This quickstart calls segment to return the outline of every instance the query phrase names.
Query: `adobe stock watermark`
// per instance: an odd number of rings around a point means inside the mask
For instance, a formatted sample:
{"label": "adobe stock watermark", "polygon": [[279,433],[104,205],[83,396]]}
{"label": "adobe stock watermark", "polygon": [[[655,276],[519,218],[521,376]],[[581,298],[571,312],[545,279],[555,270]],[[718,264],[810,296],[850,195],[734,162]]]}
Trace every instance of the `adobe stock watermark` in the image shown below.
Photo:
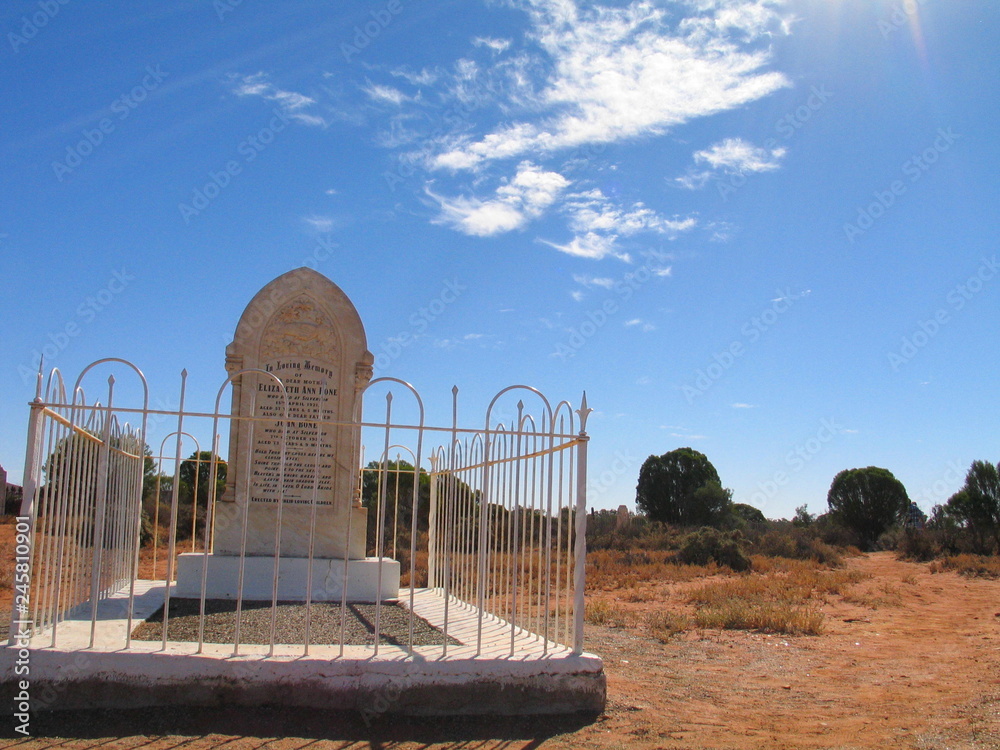
{"label": "adobe stock watermark", "polygon": [[[780,118],[774,125],[775,133],[786,141],[792,139],[834,95],[825,85],[813,85],[805,101],[800,105]],[[730,195],[734,194],[748,182],[748,175],[759,173],[759,170],[736,169],[715,180],[716,188],[723,201],[728,201]],[[772,137],[765,140],[763,147],[767,152],[773,152],[780,147],[779,141]]]}
{"label": "adobe stock watermark", "polygon": [[35,381],[43,356],[46,363],[53,363],[61,352],[65,350],[75,338],[79,337],[115,299],[119,295],[123,292],[136,280],[135,276],[127,271],[126,266],[121,269],[113,271],[110,278],[102,288],[87,297],[76,307],[74,316],[65,322],[62,326],[46,335],[47,342],[31,351],[30,360],[33,366],[22,363],[18,365],[18,372],[24,384],[28,385]]}
{"label": "adobe stock watermark", "polygon": [[898,198],[906,194],[910,186],[918,182],[962,136],[955,133],[949,127],[939,129],[933,143],[921,152],[912,156],[902,164],[901,171],[908,181],[900,179],[895,180],[883,190],[876,190],[873,195],[874,200],[866,206],[857,208],[857,217],[854,222],[844,224],[843,228],[848,242],[852,244],[874,226],[896,202]]}
{"label": "adobe stock watermark", "polygon": [[909,362],[933,340],[947,324],[951,322],[953,313],[959,312],[995,278],[1000,270],[1000,264],[995,254],[992,258],[983,258],[975,273],[963,282],[954,286],[945,297],[946,305],[939,308],[925,320],[918,321],[915,330],[902,338],[898,349],[886,353],[892,370],[897,371]]}
{"label": "adobe stock watermark", "polygon": [[[83,130],[79,141],[66,147],[65,159],[52,161],[52,167],[56,177],[60,183],[85,161],[116,129],[116,122],[110,117],[102,117],[94,127]],[[110,111],[117,116],[118,122],[126,120],[131,114],[152,92],[156,90],[168,75],[159,65],[146,67],[146,73],[138,84],[116,98],[109,106]]]}
{"label": "adobe stock watermark", "polygon": [[957,460],[950,460],[939,478],[929,485],[922,488],[917,497],[932,505],[941,504],[948,500],[955,491],[963,485],[967,471]]}
{"label": "adobe stock watermark", "polygon": [[925,5],[929,0],[905,0],[893,6],[892,11],[888,17],[880,19],[877,23],[877,27],[883,38],[887,40],[895,32],[907,25],[912,17],[916,16],[919,12],[920,6]]}
{"label": "adobe stock watermark", "polygon": [[788,484],[793,476],[800,472],[831,442],[845,429],[832,418],[828,419],[824,418],[817,432],[801,443],[795,445],[784,457],[785,469],[776,470],[769,479],[758,482],[758,489],[749,498],[747,502],[755,507],[762,509],[777,495],[780,489]]}
{"label": "adobe stock watermark", "polygon": [[45,28],[60,12],[63,6],[68,4],[70,0],[41,0],[37,3],[39,10],[29,15],[25,15],[21,17],[22,24],[19,29],[20,33],[8,32],[8,39],[11,44],[14,53],[18,52],[21,46],[26,44],[37,36],[41,29]]}
{"label": "adobe stock watermark", "polygon": [[648,266],[643,266],[632,272],[626,273],[623,278],[611,285],[612,296],[607,297],[600,306],[587,312],[584,320],[577,325],[570,328],[566,340],[558,342],[552,355],[566,361],[574,356],[615,316],[623,309],[622,305],[629,300],[646,283],[653,277],[654,273]]}
{"label": "adobe stock watermark", "polygon": [[403,10],[402,0],[389,0],[380,9],[370,11],[371,19],[360,25],[354,27],[353,32],[352,43],[341,43],[340,50],[345,61],[350,64],[353,58],[358,55],[372,43],[393,21]]}
{"label": "adobe stock watermark", "polygon": [[31,658],[30,643],[33,632],[33,622],[28,616],[30,612],[29,599],[31,576],[31,523],[29,517],[18,516],[15,523],[14,545],[13,608],[14,616],[11,623],[8,645],[16,649],[13,668],[14,674],[18,679],[16,686],[17,692],[14,697],[13,714],[16,722],[14,726],[15,732],[30,737],[30,714],[32,709],[30,676],[31,668]]}
{"label": "adobe stock watermark", "polygon": [[746,354],[749,345],[755,344],[766,332],[772,328],[791,307],[795,300],[807,294],[793,295],[789,289],[777,289],[777,296],[771,304],[744,324],[740,330],[741,338],[734,339],[728,346],[713,355],[711,362],[703,368],[696,370],[693,384],[685,384],[681,389],[688,403],[693,403],[696,398],[702,396],[732,368],[740,358]]}
{"label": "adobe stock watermark", "polygon": [[255,133],[248,136],[237,145],[237,153],[244,158],[242,162],[230,159],[218,170],[209,171],[207,181],[201,186],[193,189],[189,202],[180,202],[177,207],[186,225],[193,219],[200,215],[243,170],[244,165],[252,163],[275,139],[276,134],[284,130],[290,122],[289,118],[278,109],[273,109],[273,115],[268,124]]}
{"label": "adobe stock watermark", "polygon": [[431,324],[440,318],[448,308],[460,298],[463,292],[467,291],[467,286],[463,285],[456,279],[444,281],[440,292],[436,297],[408,317],[410,328],[386,339],[380,344],[374,359],[374,367],[379,370],[383,370],[398,357],[423,334],[427,331]]}

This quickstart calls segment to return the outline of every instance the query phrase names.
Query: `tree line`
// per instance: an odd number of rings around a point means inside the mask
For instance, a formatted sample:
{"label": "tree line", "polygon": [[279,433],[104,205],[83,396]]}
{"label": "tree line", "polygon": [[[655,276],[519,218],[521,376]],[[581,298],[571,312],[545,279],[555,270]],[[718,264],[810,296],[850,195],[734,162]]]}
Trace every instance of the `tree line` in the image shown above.
{"label": "tree line", "polygon": [[[830,532],[830,537],[843,539],[864,550],[902,546],[920,550],[922,556],[963,552],[982,554],[1000,554],[1000,466],[978,459],[969,467],[963,487],[944,503],[933,507],[929,517],[910,499],[904,486],[888,469],[872,466],[842,470],[833,478],[827,496],[827,512],[817,517],[808,513],[806,505],[798,507],[790,524],[799,528],[817,526]],[[640,469],[636,492],[636,508],[648,521],[682,527],[708,527],[725,530],[766,522],[762,512],[751,506],[733,502],[731,490],[724,488],[717,471],[706,455],[687,446],[659,455],[650,455]]]}

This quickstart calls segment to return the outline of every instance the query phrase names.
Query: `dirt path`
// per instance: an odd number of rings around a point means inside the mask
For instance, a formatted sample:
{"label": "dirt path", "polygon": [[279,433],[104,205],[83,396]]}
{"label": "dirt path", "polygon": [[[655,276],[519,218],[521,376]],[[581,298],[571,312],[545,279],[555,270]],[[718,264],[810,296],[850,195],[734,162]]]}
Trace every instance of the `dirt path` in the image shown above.
{"label": "dirt path", "polygon": [[[837,599],[826,606],[826,633],[817,637],[789,637],[737,632],[688,634],[663,646],[626,632],[591,628],[609,674],[609,711],[599,727],[628,739],[622,747],[817,748],[1000,748],[1000,616],[1000,583],[928,572],[928,566],[896,561],[888,552],[852,559],[848,564],[874,575],[858,589],[874,608]],[[591,743],[586,729],[564,746],[614,747],[613,743]]]}
{"label": "dirt path", "polygon": [[609,709],[595,721],[580,719],[390,720],[368,728],[352,717],[299,711],[162,709],[157,711],[48,714],[37,718],[33,728],[47,736],[24,742],[3,742],[28,747],[243,748],[477,748],[746,748],[1000,748],[1000,581],[967,579],[952,573],[930,574],[927,565],[898,562],[887,552],[850,559],[847,564],[874,577],[855,586],[848,597],[829,597],[824,635],[790,637],[731,631],[694,631],[662,644],[637,630],[588,627],[588,648],[604,656],[609,683]]}

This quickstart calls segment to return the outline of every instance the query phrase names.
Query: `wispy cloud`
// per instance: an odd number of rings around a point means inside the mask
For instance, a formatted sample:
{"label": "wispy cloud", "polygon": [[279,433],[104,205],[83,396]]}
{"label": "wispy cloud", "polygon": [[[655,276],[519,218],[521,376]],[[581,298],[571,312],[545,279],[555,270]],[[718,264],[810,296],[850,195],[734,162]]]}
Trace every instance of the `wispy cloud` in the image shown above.
{"label": "wispy cloud", "polygon": [[691,2],[697,14],[671,26],[672,13],[638,0],[622,8],[597,6],[583,11],[573,0],[525,0],[535,38],[551,63],[551,73],[539,93],[540,117],[507,123],[476,139],[463,134],[454,137],[430,160],[433,169],[468,170],[490,161],[573,148],[584,144],[607,143],[662,133],[688,121],[744,105],[788,85],[782,73],[761,71],[769,61],[767,49],[748,46],[757,38],[781,29],[781,18],[769,2]]}
{"label": "wispy cloud", "polygon": [[571,183],[558,172],[546,171],[529,162],[522,162],[513,178],[498,187],[493,198],[485,200],[465,197],[449,198],[435,194],[427,187],[426,192],[440,206],[440,213],[434,222],[450,226],[466,234],[477,236],[491,236],[522,228],[528,222],[541,216],[556,200],[564,189]]}
{"label": "wispy cloud", "polygon": [[606,277],[596,277],[580,274],[574,274],[572,278],[577,283],[586,287],[598,287],[610,290],[616,283],[614,279]]}
{"label": "wispy cloud", "polygon": [[562,244],[542,239],[543,243],[560,251],[578,257],[599,260],[609,256],[615,257],[628,261],[631,257],[626,253],[620,252],[616,245],[616,236],[601,235],[593,232],[589,232],[582,236],[577,236],[567,243]]}
{"label": "wispy cloud", "polygon": [[256,96],[277,104],[288,118],[305,125],[324,127],[327,123],[322,116],[303,111],[316,105],[316,101],[312,98],[299,93],[278,88],[268,80],[268,76],[262,72],[235,78],[233,92],[240,96]]}
{"label": "wispy cloud", "polygon": [[650,332],[656,330],[656,326],[640,318],[635,318],[625,322],[624,327],[632,327],[642,331],[643,332]]}
{"label": "wispy cloud", "polygon": [[757,405],[753,404],[737,402],[732,404],[731,403],[731,407],[735,409],[750,409],[757,408]]}
{"label": "wispy cloud", "polygon": [[[694,228],[698,221],[693,217],[664,217],[646,206],[641,202],[636,202],[626,209],[611,201],[599,188],[567,195],[560,210],[568,217],[569,228],[576,234],[569,243],[544,242],[555,248],[572,255],[599,259],[609,255],[628,261],[631,257],[619,247],[619,237],[628,237],[644,232],[659,234],[671,239]],[[669,268],[666,272],[659,275],[669,275]]]}
{"label": "wispy cloud", "polygon": [[502,53],[511,47],[511,40],[488,37],[476,37],[472,40],[474,45],[478,47],[482,46],[490,49],[496,53]]}
{"label": "wispy cloud", "polygon": [[372,83],[370,80],[363,89],[364,93],[373,101],[380,103],[390,104],[398,107],[405,102],[411,100],[408,96],[398,89],[390,86]]}
{"label": "wispy cloud", "polygon": [[714,144],[707,149],[695,152],[693,156],[696,165],[707,165],[708,169],[692,169],[686,174],[676,179],[676,184],[689,189],[698,189],[705,186],[710,179],[718,173],[735,174],[743,175],[777,170],[780,166],[780,162],[786,154],[786,149],[758,147],[740,138],[729,138]]}
{"label": "wispy cloud", "polygon": [[332,217],[315,215],[303,217],[304,223],[308,225],[310,229],[318,233],[324,234],[332,231],[336,222]]}

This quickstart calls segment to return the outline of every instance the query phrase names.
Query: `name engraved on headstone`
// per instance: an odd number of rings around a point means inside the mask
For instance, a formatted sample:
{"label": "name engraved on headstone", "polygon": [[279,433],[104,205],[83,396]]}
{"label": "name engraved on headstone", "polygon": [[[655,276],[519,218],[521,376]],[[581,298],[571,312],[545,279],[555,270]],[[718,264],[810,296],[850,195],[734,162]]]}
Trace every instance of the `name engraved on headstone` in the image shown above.
{"label": "name engraved on headstone", "polygon": [[[280,386],[271,379],[260,376],[256,385],[256,415],[268,419],[256,424],[252,450],[252,470],[250,500],[254,502],[278,502],[284,485],[284,503],[311,503],[315,492],[317,505],[333,504],[333,475],[335,456],[336,426],[328,424],[315,424],[333,420],[337,412],[338,389],[329,385],[335,376],[335,365],[305,358],[283,358],[264,363],[263,368],[281,380],[287,397],[289,420],[283,421],[284,401]],[[285,442],[284,474],[281,469],[281,446],[283,437]]]}

